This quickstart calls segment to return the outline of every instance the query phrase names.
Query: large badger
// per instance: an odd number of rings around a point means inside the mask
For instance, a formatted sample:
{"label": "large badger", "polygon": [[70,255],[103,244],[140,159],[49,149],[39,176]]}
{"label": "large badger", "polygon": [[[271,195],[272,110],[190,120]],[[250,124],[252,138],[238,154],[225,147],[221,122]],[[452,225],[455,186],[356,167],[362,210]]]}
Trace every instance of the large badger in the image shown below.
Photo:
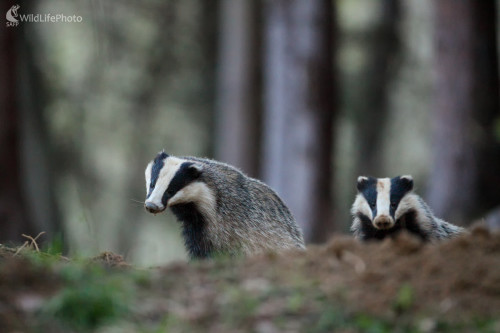
{"label": "large badger", "polygon": [[251,254],[267,251],[277,251],[294,248],[305,249],[301,232],[288,208],[273,190],[263,183],[247,176],[232,166],[212,160],[193,157],[175,157],[161,152],[148,165],[145,171],[147,192],[145,207],[150,213],[159,213],[169,207],[182,224],[182,232],[187,250],[191,258],[202,258],[209,257],[216,253],[242,254]]}
{"label": "large badger", "polygon": [[413,186],[413,180],[411,176],[407,175],[393,178],[377,178],[360,176],[357,181],[357,187],[358,193],[351,210],[353,221],[351,229],[355,237],[362,240],[381,239],[394,234],[404,229],[426,241],[435,241],[454,237],[465,231],[463,228],[456,226],[434,216],[431,210],[421,198],[412,192]]}

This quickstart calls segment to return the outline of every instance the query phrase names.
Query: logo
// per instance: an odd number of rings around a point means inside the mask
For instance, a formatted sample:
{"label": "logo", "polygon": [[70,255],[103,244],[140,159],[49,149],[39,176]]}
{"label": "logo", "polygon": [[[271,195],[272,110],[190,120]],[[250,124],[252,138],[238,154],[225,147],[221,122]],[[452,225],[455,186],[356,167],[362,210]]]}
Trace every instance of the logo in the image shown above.
{"label": "logo", "polygon": [[19,22],[17,18],[18,17],[18,13],[17,12],[20,7],[20,5],[16,4],[17,5],[13,5],[7,12],[6,15],[7,23],[7,27],[19,26]]}
{"label": "logo", "polygon": [[83,22],[82,16],[73,15],[69,16],[61,13],[57,14],[48,13],[44,14],[17,14],[20,7],[19,4],[14,5],[7,11],[6,16],[7,21],[6,23],[7,27],[14,27],[18,26],[20,22],[39,23],[79,23]]}

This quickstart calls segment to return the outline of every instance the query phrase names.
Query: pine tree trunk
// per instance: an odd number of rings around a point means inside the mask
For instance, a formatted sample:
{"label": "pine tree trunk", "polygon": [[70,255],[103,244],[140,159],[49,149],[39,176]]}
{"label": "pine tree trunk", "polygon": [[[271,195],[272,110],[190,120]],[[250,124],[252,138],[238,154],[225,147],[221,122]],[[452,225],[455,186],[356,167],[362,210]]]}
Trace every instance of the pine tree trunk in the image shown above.
{"label": "pine tree trunk", "polygon": [[[7,28],[5,26],[0,28],[0,185],[0,244],[9,241],[23,241],[21,234],[33,234],[34,229],[28,215],[27,203],[22,190],[22,172],[20,152],[20,114],[17,97],[17,79],[16,70],[18,55],[18,42],[22,35],[16,32],[16,28]],[[2,4],[0,12],[5,13],[12,6],[7,3]]]}
{"label": "pine tree trunk", "polygon": [[235,0],[223,0],[221,4],[221,14],[219,54],[217,104],[216,143],[216,158],[227,163],[237,166],[250,175],[257,178],[259,172],[260,132],[260,100],[259,69],[260,59],[258,55],[259,50],[259,32],[257,19],[259,14],[259,1]]}
{"label": "pine tree trunk", "polygon": [[[485,171],[479,168],[480,157],[479,150],[485,140],[484,133],[491,138],[492,134],[485,133],[481,127],[481,116],[487,115],[490,120],[494,114],[498,115],[498,66],[496,58],[495,13],[493,0],[479,1],[469,0],[465,1],[442,0],[434,2],[435,10],[435,108],[433,116],[433,161],[428,198],[436,214],[461,225],[477,210],[480,194],[478,190],[480,175]],[[497,170],[491,177],[490,188],[496,187],[496,194],[500,184]]]}
{"label": "pine tree trunk", "polygon": [[318,242],[326,239],[333,226],[330,218],[331,206],[331,163],[334,107],[333,68],[333,14],[332,1],[326,0],[311,1],[307,0],[277,0],[266,2],[265,13],[265,58],[264,86],[266,93],[264,105],[264,157],[263,172],[265,181],[279,193],[291,210],[304,233],[306,241]]}

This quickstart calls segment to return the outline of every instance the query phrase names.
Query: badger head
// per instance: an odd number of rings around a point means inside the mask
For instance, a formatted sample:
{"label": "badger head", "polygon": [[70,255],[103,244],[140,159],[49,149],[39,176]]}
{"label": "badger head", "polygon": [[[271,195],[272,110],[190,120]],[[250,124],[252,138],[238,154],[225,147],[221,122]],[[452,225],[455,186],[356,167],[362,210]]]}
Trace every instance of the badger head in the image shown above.
{"label": "badger head", "polygon": [[408,194],[413,190],[413,181],[412,176],[406,175],[392,178],[375,178],[362,176],[358,177],[357,184],[358,195],[353,206],[353,213],[364,223],[371,223],[374,228],[380,230],[387,230],[393,228],[401,216],[405,214],[404,204],[400,207],[400,203],[404,198]]}
{"label": "badger head", "polygon": [[203,172],[203,165],[197,162],[171,156],[162,151],[158,154],[154,160],[149,163],[145,171],[146,185],[146,192],[145,209],[151,213],[159,213],[163,211],[168,207],[172,207],[179,204],[196,203],[206,197],[207,187],[200,179]]}

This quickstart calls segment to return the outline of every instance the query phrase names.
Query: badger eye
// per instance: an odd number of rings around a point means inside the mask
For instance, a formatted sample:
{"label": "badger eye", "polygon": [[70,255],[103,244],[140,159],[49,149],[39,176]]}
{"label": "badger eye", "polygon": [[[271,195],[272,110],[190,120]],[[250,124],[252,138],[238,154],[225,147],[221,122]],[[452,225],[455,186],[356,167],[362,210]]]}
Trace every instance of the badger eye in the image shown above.
{"label": "badger eye", "polygon": [[396,203],[395,202],[391,202],[390,207],[393,209],[397,208],[396,207]]}
{"label": "badger eye", "polygon": [[375,208],[375,202],[371,202],[370,205],[370,206],[372,209]]}
{"label": "badger eye", "polygon": [[168,195],[172,196],[174,193],[174,191],[170,189],[168,189],[167,192]]}

